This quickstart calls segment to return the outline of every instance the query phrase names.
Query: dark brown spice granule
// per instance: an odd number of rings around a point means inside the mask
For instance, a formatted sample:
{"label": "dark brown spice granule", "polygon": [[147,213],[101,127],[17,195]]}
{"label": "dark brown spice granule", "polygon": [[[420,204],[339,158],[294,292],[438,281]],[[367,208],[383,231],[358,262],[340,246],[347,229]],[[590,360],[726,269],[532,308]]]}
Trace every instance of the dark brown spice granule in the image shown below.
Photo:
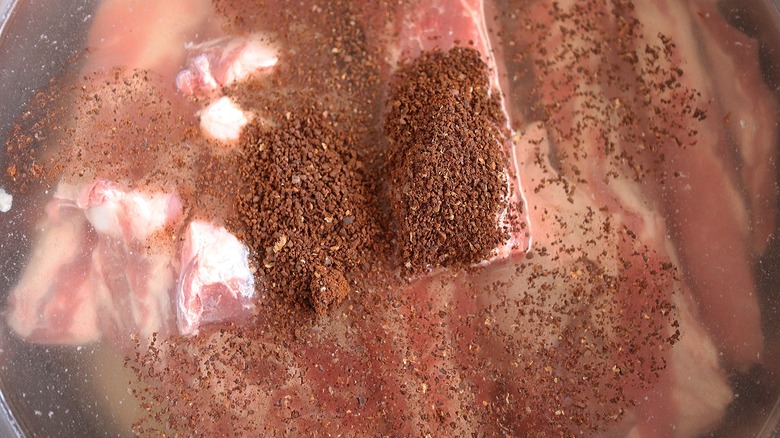
{"label": "dark brown spice granule", "polygon": [[322,266],[314,267],[310,288],[312,296],[312,303],[318,316],[322,316],[326,315],[328,311],[342,302],[349,295],[349,286],[342,273],[335,269],[329,268]]}
{"label": "dark brown spice granule", "polygon": [[[365,184],[364,167],[355,150],[356,139],[347,132],[334,130],[332,117],[325,116],[317,104],[282,113],[269,128],[256,123],[248,127],[243,137],[244,163],[240,166],[239,177],[242,181],[242,192],[238,195],[237,214],[230,222],[239,237],[251,247],[258,273],[271,293],[286,300],[313,307],[319,313],[336,305],[347,296],[342,280],[335,278],[335,272],[343,272],[343,277],[354,279],[381,262],[386,242],[377,223],[377,210]],[[332,273],[326,277],[331,286],[339,286],[331,293],[321,294],[314,274],[327,268]]]}
{"label": "dark brown spice granule", "polygon": [[487,66],[476,50],[465,48],[455,48],[445,53],[435,52],[427,53],[397,72],[392,82],[385,127],[388,143],[386,170],[389,186],[388,195],[402,270],[409,275],[424,272],[430,268],[468,266],[488,258],[493,250],[508,240],[508,231],[500,222],[500,215],[507,207],[507,161],[503,146],[507,140],[498,94],[490,91]]}

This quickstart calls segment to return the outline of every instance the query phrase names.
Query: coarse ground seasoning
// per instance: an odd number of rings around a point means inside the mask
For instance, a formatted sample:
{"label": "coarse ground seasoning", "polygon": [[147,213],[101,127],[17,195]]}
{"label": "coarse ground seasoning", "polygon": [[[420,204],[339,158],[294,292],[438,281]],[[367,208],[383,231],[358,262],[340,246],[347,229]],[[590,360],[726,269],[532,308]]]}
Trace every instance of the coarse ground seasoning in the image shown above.
{"label": "coarse ground seasoning", "polygon": [[334,129],[334,119],[315,104],[294,109],[269,122],[273,127],[265,128],[257,124],[250,125],[242,138],[244,158],[239,170],[242,180],[236,218],[232,223],[240,239],[247,243],[255,256],[257,272],[270,292],[310,306],[321,313],[341,302],[348,294],[347,278],[356,281],[370,269],[379,267],[386,260],[387,242],[377,224],[378,213],[365,184],[364,167],[357,153],[357,139]]}
{"label": "coarse ground seasoning", "polygon": [[407,274],[415,274],[439,267],[463,267],[488,259],[492,251],[507,241],[510,230],[501,223],[501,216],[506,213],[508,205],[507,158],[503,148],[507,141],[498,93],[491,91],[488,76],[488,68],[476,50],[467,48],[454,48],[447,52],[426,53],[398,71],[392,80],[388,112],[385,123],[388,145],[386,169],[389,188],[388,197],[392,214],[392,224],[402,266]]}
{"label": "coarse ground seasoning", "polygon": [[[565,161],[565,177],[536,155],[541,178],[530,182],[531,193],[574,205],[575,215],[560,215],[555,202],[543,207],[539,225],[562,232],[526,256],[399,285],[391,261],[399,263],[408,276],[437,266],[464,267],[484,259],[507,238],[498,216],[507,208],[503,121],[496,94],[489,89],[486,66],[472,49],[427,54],[398,70],[387,97],[382,93],[389,74],[383,58],[386,41],[375,37],[408,1],[364,5],[349,1],[326,2],[215,0],[231,34],[265,30],[282,49],[278,68],[271,74],[222,90],[255,116],[235,150],[221,151],[192,132],[193,123],[183,121],[158,94],[143,72],[126,72],[100,83],[94,76],[77,83],[70,93],[94,105],[46,106],[42,111],[63,123],[39,129],[43,136],[54,130],[63,133],[61,148],[36,157],[30,144],[46,143],[33,137],[11,146],[22,160],[6,169],[7,177],[50,175],[83,178],[112,175],[140,185],[177,188],[188,208],[186,219],[201,218],[225,224],[250,246],[261,292],[260,314],[251,324],[206,326],[197,337],[156,339],[150,346],[138,341],[125,363],[137,378],[128,385],[146,414],[133,427],[139,435],[247,436],[395,434],[413,436],[527,435],[531,431],[548,436],[594,435],[619,425],[644,391],[656,384],[680,332],[670,295],[680,284],[674,266],[647,249],[629,226],[614,222],[604,209],[575,205],[574,186],[589,183],[574,161]],[[539,27],[522,10],[503,14],[511,29],[528,24],[541,51],[548,29]],[[548,64],[523,105],[530,107],[557,71],[566,71],[566,59]],[[148,107],[139,120],[121,112],[115,135],[110,123],[121,100]],[[145,138],[127,160],[111,153],[114,140]],[[581,34],[581,15],[556,16],[551,26],[563,24]],[[587,42],[587,52],[597,56],[607,37]],[[543,106],[535,111],[554,122],[554,107]],[[94,116],[105,136],[89,137]],[[594,1],[590,2],[590,21],[601,19]],[[561,102],[574,97],[573,91],[562,90]],[[607,170],[624,170],[615,161],[608,161]],[[78,108],[73,121],[65,115],[71,106]]]}
{"label": "coarse ground seasoning", "polygon": [[379,171],[384,147],[379,119],[382,102],[381,71],[386,65],[381,59],[382,42],[370,38],[368,31],[374,20],[381,21],[387,7],[378,4],[368,20],[366,12],[350,1],[336,1],[302,10],[286,2],[252,5],[248,14],[242,2],[216,2],[218,12],[226,17],[230,32],[250,32],[265,27],[273,43],[281,48],[279,64],[271,74],[223,90],[242,107],[255,113],[257,117],[246,129],[240,141],[240,158],[236,166],[236,175],[241,182],[227,226],[250,246],[257,275],[273,301],[321,316],[333,309],[352,292],[367,294],[367,277],[388,276],[391,270],[389,255],[392,243],[387,232]]}

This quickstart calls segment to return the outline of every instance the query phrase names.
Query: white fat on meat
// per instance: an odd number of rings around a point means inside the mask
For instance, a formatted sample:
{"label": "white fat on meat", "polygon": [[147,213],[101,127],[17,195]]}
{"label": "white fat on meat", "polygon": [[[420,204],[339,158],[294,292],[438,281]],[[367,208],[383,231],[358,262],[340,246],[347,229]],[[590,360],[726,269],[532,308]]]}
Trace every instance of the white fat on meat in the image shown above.
{"label": "white fat on meat", "polygon": [[[148,338],[154,333],[166,334],[171,331],[173,319],[171,294],[175,284],[176,265],[166,248],[159,252],[146,250],[156,232],[164,232],[166,227],[174,227],[181,221],[181,204],[176,193],[149,193],[141,191],[128,191],[111,182],[101,180],[80,186],[61,183],[47,207],[47,215],[41,226],[42,232],[35,250],[18,284],[11,292],[9,300],[8,323],[20,337],[39,343],[82,344],[98,340],[106,336],[122,336],[132,332]],[[172,240],[162,240],[163,245],[173,245]]]}
{"label": "white fat on meat", "polygon": [[19,283],[10,294],[8,322],[16,334],[30,341],[47,344],[83,344],[109,337],[136,333],[146,340],[156,333],[163,336],[176,332],[176,322],[180,335],[196,334],[203,324],[245,319],[254,312],[256,295],[253,275],[248,262],[248,249],[224,228],[196,220],[188,225],[180,257],[176,256],[174,240],[164,238],[166,227],[175,228],[182,220],[182,206],[176,193],[149,193],[137,190],[129,191],[112,182],[100,180],[86,185],[60,184],[49,205],[37,246]]}
{"label": "white fat on meat", "polygon": [[222,87],[246,80],[252,75],[271,68],[277,64],[278,60],[277,50],[259,35],[251,35],[247,37],[228,36],[197,44],[190,43],[186,46],[190,56],[187,68],[181,71],[176,78],[177,88],[186,95],[200,95],[207,94],[217,91]]}
{"label": "white fat on meat", "polygon": [[12,206],[13,196],[7,192],[2,188],[0,188],[0,212],[4,213],[9,212]]}
{"label": "white fat on meat", "polygon": [[[76,205],[83,210],[89,222],[98,233],[122,238],[129,242],[134,239],[140,241],[147,239],[151,234],[162,229],[166,225],[177,220],[181,210],[180,200],[175,194],[165,193],[146,193],[138,191],[125,191],[117,185],[107,181],[100,180],[80,189]],[[74,190],[61,184],[57,194]]]}
{"label": "white fat on meat", "polygon": [[193,221],[188,227],[181,255],[182,270],[179,279],[176,296],[177,320],[180,333],[186,335],[197,334],[200,324],[236,320],[252,314],[255,307],[254,301],[256,296],[253,275],[248,262],[249,251],[239,240],[225,229],[205,222]]}
{"label": "white fat on meat", "polygon": [[227,144],[236,142],[239,138],[243,129],[253,117],[252,113],[243,111],[239,106],[228,97],[224,96],[209,104],[209,105],[199,112],[201,131],[208,137]]}
{"label": "white fat on meat", "polygon": [[221,88],[249,79],[251,76],[270,69],[278,63],[277,50],[261,36],[255,34],[247,37],[227,36],[197,44],[188,44],[187,49],[190,54],[187,68],[179,72],[176,78],[176,85],[179,91],[186,95],[209,96],[213,98],[207,106],[198,112],[202,132],[209,138],[228,144],[235,143],[239,138],[242,130],[255,116],[250,112],[244,111],[232,100],[220,92]]}

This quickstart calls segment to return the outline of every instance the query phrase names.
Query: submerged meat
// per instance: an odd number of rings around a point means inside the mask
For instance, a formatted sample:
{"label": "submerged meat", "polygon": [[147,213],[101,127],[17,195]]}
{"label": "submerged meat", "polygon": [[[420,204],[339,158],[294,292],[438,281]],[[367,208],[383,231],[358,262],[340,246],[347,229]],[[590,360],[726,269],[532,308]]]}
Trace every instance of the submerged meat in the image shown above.
{"label": "submerged meat", "polygon": [[8,317],[9,325],[19,335],[32,341],[43,343],[81,344],[130,332],[148,337],[155,333],[171,333],[172,291],[175,284],[175,267],[170,254],[147,249],[157,233],[161,238],[181,221],[181,206],[175,194],[127,191],[105,180],[83,186],[70,186],[62,183],[47,207],[47,215],[42,224],[43,232],[35,254],[9,298]]}
{"label": "submerged meat", "polygon": [[207,95],[220,89],[245,80],[257,73],[275,66],[279,60],[275,49],[261,35],[251,35],[247,37],[227,36],[197,44],[189,43],[186,48],[189,54],[188,68],[181,71],[176,78],[177,88],[186,95]]}
{"label": "submerged meat", "polygon": [[[683,269],[696,298],[705,326],[714,334],[717,344],[732,363],[744,369],[760,360],[763,350],[763,338],[757,294],[751,267],[750,232],[747,205],[738,186],[737,176],[727,169],[732,165],[727,161],[730,138],[721,120],[730,113],[717,98],[716,87],[709,79],[711,71],[701,57],[694,30],[694,15],[673,1],[655,3],[652,8],[638,4],[637,16],[647,17],[646,34],[650,35],[659,32],[674,38],[677,52],[671,62],[680,62],[685,72],[681,79],[685,85],[701,92],[706,119],[699,125],[691,146],[667,149],[667,158],[661,165],[667,175],[672,175],[659,190],[665,206],[665,213],[678,248]],[[760,98],[755,103],[747,97],[738,101],[764,106],[767,98]],[[762,125],[762,131],[771,136],[774,127]],[[756,214],[765,215],[767,209],[760,207]],[[768,147],[759,143],[752,146],[758,149]],[[763,190],[772,190],[767,182]],[[724,105],[736,105],[736,100]],[[677,136],[685,135],[678,129]]]}
{"label": "submerged meat", "polygon": [[180,333],[186,335],[197,334],[199,325],[225,321],[240,321],[250,315],[255,307],[256,292],[253,274],[248,265],[248,249],[224,228],[193,220],[188,226],[181,254],[181,272],[177,286],[176,301],[177,320]]}
{"label": "submerged meat", "polygon": [[197,44],[188,43],[187,50],[189,54],[188,68],[180,71],[176,78],[176,86],[183,95],[205,97],[212,100],[198,113],[202,132],[208,137],[223,143],[236,143],[243,129],[254,116],[251,112],[243,110],[230,97],[222,95],[222,88],[242,82],[259,73],[268,70],[276,65],[278,61],[277,51],[261,35],[251,35],[246,37],[232,36],[225,36]]}
{"label": "submerged meat", "polygon": [[714,92],[725,118],[731,151],[723,151],[728,163],[735,164],[740,171],[738,186],[744,193],[750,216],[750,245],[754,254],[759,255],[766,249],[775,226],[778,189],[776,183],[778,130],[776,126],[777,104],[775,96],[764,81],[759,63],[759,43],[730,25],[717,8],[717,2],[713,0],[694,0],[689,2],[691,25],[696,28],[699,45],[704,53],[702,61],[713,83]]}
{"label": "submerged meat", "polygon": [[[678,280],[672,264],[676,264],[675,255],[667,252],[666,232],[662,217],[641,204],[642,188],[623,183],[624,191],[595,194],[579,190],[570,193],[571,181],[557,173],[550,161],[554,156],[546,130],[540,123],[525,128],[515,144],[524,158],[522,170],[534,195],[529,198],[531,218],[535,225],[535,237],[538,247],[547,249],[555,263],[562,266],[575,265],[584,260],[602,268],[604,273],[619,278],[616,292],[623,307],[612,311],[626,319],[602,321],[595,325],[610,332],[606,340],[620,339],[621,325],[626,324],[637,338],[667,336],[673,342],[657,344],[658,354],[650,358],[637,352],[637,363],[644,364],[625,376],[622,386],[628,397],[638,402],[636,408],[626,408],[626,420],[612,427],[614,436],[690,436],[711,430],[723,416],[726,407],[732,399],[732,394],[712,338],[704,329],[697,316],[690,291]],[[589,331],[588,320],[572,318],[573,313],[563,322]],[[583,313],[603,311],[605,304],[597,300],[582,308]],[[560,338],[553,329],[546,329],[542,338],[556,344]],[[657,299],[668,300],[670,314],[650,304]],[[598,204],[613,197],[620,198],[620,204],[610,204],[609,214]],[[656,325],[642,326],[630,314],[643,319],[656,318]],[[652,371],[642,367],[657,360],[666,365]],[[673,315],[675,321],[667,326],[661,323],[665,315]],[[573,298],[551,297],[550,305]],[[617,352],[614,361],[626,360],[625,353]],[[516,319],[506,318],[504,325],[519,324]],[[552,290],[567,290],[566,282]],[[649,375],[652,384],[644,385]],[[593,282],[586,276],[583,283]],[[652,308],[657,314],[646,313]]]}
{"label": "submerged meat", "polygon": [[442,2],[422,2],[401,10],[397,19],[398,35],[389,48],[391,67],[394,71],[389,92],[385,128],[388,141],[387,171],[389,188],[388,195],[401,262],[409,273],[425,272],[440,267],[476,264],[527,250],[530,244],[530,223],[525,212],[524,197],[513,149],[509,145],[508,115],[498,88],[497,72],[484,19],[482,1]]}
{"label": "submerged meat", "polygon": [[20,337],[34,341],[69,344],[91,342],[100,338],[101,332],[98,326],[95,297],[87,291],[91,253],[82,249],[82,245],[91,242],[94,246],[94,236],[90,236],[85,230],[87,224],[84,215],[75,208],[63,208],[58,201],[48,207],[48,220],[43,224],[39,238],[27,264],[27,274],[23,276],[10,295],[7,305],[8,324]]}
{"label": "submerged meat", "polygon": [[[627,203],[626,189],[641,192],[646,200],[636,207],[653,210],[664,216],[679,255],[681,267],[696,298],[705,326],[714,333],[716,342],[732,363],[745,368],[759,360],[763,343],[759,320],[758,303],[751,271],[748,212],[737,182],[740,176],[731,170],[728,134],[722,122],[726,114],[719,105],[709,73],[703,63],[688,8],[680,2],[618,2],[614,4],[559,2],[555,8],[537,1],[523,24],[515,30],[537,84],[525,99],[538,101],[553,139],[554,162],[577,186],[577,191],[587,186],[607,208]],[[569,32],[571,26],[582,28],[582,32]]]}
{"label": "submerged meat", "polygon": [[628,423],[634,422],[624,435],[634,437],[672,436],[677,437],[699,436],[716,428],[723,418],[727,408],[734,398],[725,370],[721,366],[717,347],[696,314],[695,307],[691,294],[687,292],[675,294],[675,304],[679,312],[680,339],[670,351],[666,372],[662,374],[656,387],[649,391],[644,398],[640,397]]}
{"label": "submerged meat", "polygon": [[[701,57],[735,66],[722,40],[697,52],[690,40],[692,24],[704,33],[720,27],[674,2],[528,1],[495,21],[522,53],[504,56],[492,47],[502,33],[488,34],[486,0],[412,0],[334,14],[341,2],[313,5],[310,14],[329,17],[359,36],[325,41],[326,28],[297,30],[315,47],[311,65],[279,65],[276,49],[252,32],[188,45],[186,67],[175,80],[179,91],[200,108],[201,133],[224,144],[248,137],[252,149],[230,148],[243,163],[232,173],[217,164],[236,158],[184,137],[189,160],[149,153],[157,165],[121,175],[132,188],[168,168],[179,169],[177,184],[191,192],[187,206],[173,191],[132,189],[102,180],[80,186],[61,184],[43,222],[40,241],[9,300],[8,323],[18,335],[33,342],[80,344],[131,332],[155,339],[127,361],[146,387],[137,392],[148,414],[136,431],[250,435],[506,435],[693,436],[713,430],[733,398],[720,355],[741,367],[753,364],[762,347],[748,252],[760,253],[771,208],[756,206],[772,195],[759,188],[772,172],[770,149],[757,133],[769,120],[751,119],[743,104],[762,94],[745,79],[730,95],[731,110],[710,99],[720,78],[707,80]],[[262,114],[241,109],[266,96],[228,94],[272,66],[296,77],[287,98],[316,95],[316,103],[303,99],[306,111],[270,114],[268,127],[251,121]],[[383,269],[364,253],[384,258],[372,193],[388,194],[399,258],[410,282],[398,285],[394,273],[379,280],[355,274]],[[258,214],[239,217],[251,232],[243,243],[218,223],[233,228],[224,211],[210,215],[203,203],[236,179],[249,178],[238,197]],[[380,83],[351,84],[346,73],[362,70],[365,77],[389,76],[384,103],[373,94],[348,100],[343,95]],[[149,68],[173,78],[170,60],[153,54],[142,63],[133,57],[146,49],[97,61]],[[389,146],[379,165],[355,150],[364,131],[373,129]],[[313,288],[316,319],[297,301],[269,290]],[[321,95],[316,80],[331,64],[341,69],[331,83],[336,91]],[[720,124],[727,113],[739,114],[755,138],[732,121]],[[202,169],[215,173],[207,184],[187,180]],[[381,42],[377,53],[360,53],[364,41]],[[741,172],[731,172],[725,156],[742,161]],[[718,205],[723,221],[699,214]],[[184,63],[183,44],[171,58]],[[642,26],[638,19],[654,16],[660,20]],[[373,120],[383,128],[349,124]],[[258,294],[264,295],[263,312],[257,312]],[[532,83],[512,84],[525,73]],[[722,154],[734,141],[739,152]],[[251,108],[275,109],[267,101]],[[207,26],[193,17],[192,29]],[[284,21],[281,32],[296,32]],[[454,273],[442,268],[467,267]]]}
{"label": "submerged meat", "polygon": [[171,78],[186,59],[185,45],[208,26],[208,20],[213,14],[209,0],[173,0],[162,2],[154,2],[131,0],[108,0],[101,3],[90,31],[88,45],[91,49],[85,71],[106,70],[116,67],[123,67],[131,69],[151,70],[163,77]]}
{"label": "submerged meat", "polygon": [[[713,100],[712,72],[705,69],[693,34],[695,22],[707,16],[689,12],[678,2],[619,2],[604,4],[597,2],[557,2],[555,6],[536,1],[536,7],[523,10],[521,24],[508,24],[518,33],[517,77],[524,77],[523,69],[533,72],[535,87],[513,86],[519,106],[533,104],[550,131],[553,141],[550,165],[568,178],[567,195],[574,200],[584,189],[596,202],[595,207],[612,211],[623,209],[642,242],[650,243],[668,227],[679,251],[680,264],[694,299],[683,293],[674,300],[680,312],[680,341],[670,351],[668,366],[657,386],[631,415],[636,423],[630,429],[639,436],[671,435],[688,436],[712,430],[732,398],[717,355],[725,353],[726,363],[744,368],[758,361],[762,347],[757,298],[750,265],[748,213],[740,188],[740,175],[732,171],[734,154],[729,152],[730,140],[722,124],[727,113],[718,105],[727,105],[752,129],[737,136],[756,135],[754,144],[746,145],[748,150],[761,150],[775,136],[773,127],[762,124],[764,109],[749,118],[737,102],[756,101],[760,108],[772,107],[772,98],[761,99],[753,89],[762,85],[759,73],[753,86],[726,86],[732,96],[724,103]],[[543,220],[535,219],[537,242],[546,234]],[[693,384],[687,370],[695,366],[697,376],[711,375]],[[748,190],[750,196],[762,198],[771,205],[773,196]],[[668,245],[656,238],[655,249],[664,254]],[[715,73],[722,87],[734,80]],[[757,59],[745,62],[748,72],[757,66]],[[652,225],[651,217],[666,218],[666,223]],[[765,212],[757,211],[758,220],[768,220]],[[668,251],[673,261],[677,251]],[[773,167],[771,157],[764,165]]]}
{"label": "submerged meat", "polygon": [[182,220],[182,207],[177,194],[130,191],[103,180],[83,186],[72,186],[62,182],[48,206],[39,243],[19,283],[8,298],[8,324],[21,337],[40,343],[84,344],[106,337],[119,341],[128,333],[137,333],[147,340],[154,334],[165,336],[176,333],[194,334],[202,324],[244,319],[252,313],[256,296],[252,274],[247,264],[247,250],[227,230],[206,223],[192,222],[186,230],[180,261],[176,254],[175,233]]}

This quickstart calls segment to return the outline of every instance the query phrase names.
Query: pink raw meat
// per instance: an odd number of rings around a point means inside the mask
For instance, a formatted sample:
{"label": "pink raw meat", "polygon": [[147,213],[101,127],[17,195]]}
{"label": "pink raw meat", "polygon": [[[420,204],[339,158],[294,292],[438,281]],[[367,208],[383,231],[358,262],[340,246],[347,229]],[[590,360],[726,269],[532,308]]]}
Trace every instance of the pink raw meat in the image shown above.
{"label": "pink raw meat", "polygon": [[[680,263],[696,299],[702,319],[732,364],[744,369],[757,361],[763,349],[757,298],[750,265],[749,223],[746,205],[738,187],[739,174],[730,169],[728,134],[721,121],[725,115],[714,98],[711,75],[705,70],[688,9],[677,2],[637,2],[632,5],[558,2],[555,8],[537,0],[526,22],[514,28],[537,82],[536,91],[540,106],[547,109],[555,164],[581,190],[586,186],[603,207],[628,206],[637,212],[650,209],[663,215],[679,252]],[[632,208],[630,192],[643,192]]]}
{"label": "pink raw meat", "polygon": [[[425,52],[438,51],[446,51],[455,47],[469,47],[477,50],[489,68],[489,85],[488,94],[501,93],[497,66],[488,33],[484,12],[484,2],[480,0],[456,0],[452,1],[438,0],[431,2],[411,2],[411,6],[399,9],[399,14],[396,18],[394,39],[388,48],[390,68],[393,72],[403,64],[415,59]],[[522,223],[513,228],[523,231],[513,231],[504,245],[494,249],[490,257],[481,264],[526,251],[532,244],[533,235],[532,224],[524,207],[527,203],[523,189],[522,176],[518,171],[519,163],[517,155],[508,138],[499,138],[501,150],[505,151],[509,158],[509,166],[505,171],[507,178],[507,209],[500,213],[499,221],[501,226],[507,225],[506,221],[511,220],[508,207],[520,205],[522,209],[517,220]],[[504,98],[500,98],[501,108],[506,121],[505,127],[498,127],[506,133],[512,132],[509,123],[510,119]]]}
{"label": "pink raw meat", "polygon": [[625,435],[638,438],[662,436],[684,437],[701,436],[708,432],[715,430],[724,417],[728,406],[734,398],[727,375],[720,363],[720,356],[717,347],[696,313],[692,295],[687,290],[675,294],[675,304],[679,313],[680,339],[670,351],[667,368],[655,388],[638,398],[637,406],[630,415],[626,425]]}
{"label": "pink raw meat", "polygon": [[[611,431],[618,436],[692,436],[710,430],[718,424],[732,398],[728,380],[719,362],[719,352],[697,316],[690,291],[670,272],[658,268],[665,262],[675,262],[673,254],[667,254],[667,237],[662,217],[641,205],[642,188],[624,181],[622,193],[595,194],[580,190],[567,194],[570,182],[558,175],[550,161],[553,156],[545,128],[540,124],[532,124],[524,130],[516,145],[524,159],[523,171],[533,195],[529,198],[531,217],[535,224],[537,248],[548,248],[554,262],[563,266],[576,264],[579,259],[593,261],[611,275],[624,276],[627,288],[619,298],[621,303],[613,314],[623,314],[626,319],[618,322],[607,320],[606,327],[627,324],[638,339],[651,334],[655,328],[639,322],[647,318],[662,318],[661,314],[645,314],[652,306],[648,304],[658,298],[670,299],[676,308],[675,323],[662,329],[671,337],[673,330],[678,330],[679,340],[673,345],[657,345],[658,353],[652,360],[662,360],[667,364],[651,387],[631,387],[643,379],[641,371],[634,376],[626,376],[621,385],[638,402],[637,407],[627,411],[625,419]],[[639,237],[628,239],[611,230],[621,228],[621,223]],[[608,210],[603,209],[595,202],[606,202],[612,197],[620,198],[620,204],[611,204]],[[557,343],[555,330],[552,326],[548,332],[538,334],[543,338]],[[551,308],[571,298],[564,294],[550,302]],[[627,355],[618,348],[614,355],[616,364]],[[519,323],[516,319],[505,319],[504,327]],[[598,308],[604,305],[597,302],[593,307]],[[554,289],[565,290],[565,284]],[[638,312],[632,317],[627,312]]]}
{"label": "pink raw meat", "polygon": [[246,319],[254,309],[255,292],[253,275],[248,266],[246,248],[225,229],[202,222],[193,222],[188,225],[179,265],[172,235],[181,222],[181,204],[176,194],[127,191],[106,180],[83,186],[60,185],[54,199],[50,202],[42,236],[31,261],[9,300],[8,323],[20,337],[41,343],[83,344],[108,336],[121,341],[129,333],[138,333],[146,340],[156,333],[163,337],[177,332],[174,326],[178,315],[178,334],[194,335],[202,324]]}
{"label": "pink raw meat", "polygon": [[[555,169],[570,180],[563,186],[565,192],[555,196],[570,196],[572,212],[587,212],[576,204],[584,192],[596,211],[622,212],[625,221],[644,243],[677,264],[687,273],[692,294],[683,289],[674,294],[681,340],[665,355],[668,365],[653,391],[635,393],[640,406],[631,411],[623,432],[638,436],[689,436],[704,433],[716,426],[732,396],[718,356],[722,350],[730,364],[745,368],[756,361],[761,350],[761,331],[748,249],[748,222],[744,203],[737,187],[740,178],[731,168],[728,139],[722,125],[723,116],[717,102],[710,102],[712,71],[704,71],[691,31],[697,18],[676,2],[637,2],[633,6],[617,3],[559,1],[554,6],[539,1],[521,12],[522,20],[511,23],[521,52],[537,82],[533,94],[518,97],[518,104],[546,108],[552,145],[547,166],[553,174],[536,178],[546,186],[555,180]],[[567,215],[552,207],[558,197],[544,199],[532,184],[531,206],[537,247],[546,239],[557,238],[556,230],[548,231],[548,225]],[[775,136],[759,111],[759,120],[745,119],[757,139]],[[727,103],[736,109],[761,83],[728,90],[739,95]],[[690,108],[691,88],[703,93],[696,101],[707,114],[700,125],[693,121],[696,108]],[[659,214],[664,215],[680,250],[680,264],[674,251],[664,240],[666,226],[658,221]],[[659,104],[661,98],[676,103],[672,110]],[[534,216],[535,201],[548,219]],[[669,76],[682,87],[665,86]],[[640,16],[646,27],[631,21]],[[658,183],[659,175],[667,175],[666,183]],[[656,161],[650,151],[666,157]],[[756,58],[743,62],[756,66]],[[584,219],[565,223],[589,223]],[[743,147],[762,149],[762,144]],[[524,176],[534,179],[529,168]],[[771,100],[758,106],[771,106]],[[698,132],[685,131],[693,126]]]}
{"label": "pink raw meat", "polygon": [[[709,78],[713,76],[704,63],[694,30],[695,20],[684,6],[672,1],[664,0],[648,5],[639,2],[636,13],[646,21],[645,35],[665,34],[673,37],[677,50],[673,59],[683,67],[682,82],[702,94],[702,100],[712,104],[706,105],[707,117],[698,128],[695,146],[684,148],[666,148],[667,159],[662,165],[668,175],[682,175],[669,179],[661,191],[672,235],[677,244],[683,268],[699,306],[704,325],[714,334],[716,342],[731,363],[743,370],[759,361],[763,351],[763,336],[760,323],[760,310],[752,272],[749,227],[746,204],[735,182],[737,177],[724,159],[729,148],[729,137],[722,121],[726,115],[716,100],[716,85]],[[763,180],[764,187],[771,187],[762,172],[754,176]],[[749,183],[751,190],[768,190]],[[760,150],[768,145],[752,145]],[[738,98],[739,103],[750,99]],[[756,103],[763,106],[764,98]],[[765,209],[754,212],[761,215]]]}
{"label": "pink raw meat", "polygon": [[196,44],[187,44],[187,50],[189,54],[188,67],[180,72],[176,78],[177,88],[186,95],[207,95],[217,91],[223,87],[246,80],[251,76],[276,65],[278,61],[277,51],[262,37],[258,35],[251,35],[246,37],[236,36],[227,36]]}
{"label": "pink raw meat", "polygon": [[759,63],[759,42],[747,36],[729,24],[720,12],[715,0],[691,0],[689,4],[691,21],[700,33],[698,40],[704,51],[703,61],[712,78],[715,94],[724,114],[730,141],[734,150],[724,156],[731,158],[740,169],[741,187],[746,193],[747,205],[750,209],[751,248],[756,256],[763,253],[775,228],[775,220],[778,192],[776,183],[778,131],[776,120],[778,114],[775,94],[766,86]]}
{"label": "pink raw meat", "polygon": [[162,2],[155,2],[132,0],[108,0],[101,3],[92,26],[87,44],[91,51],[84,71],[108,70],[114,67],[122,67],[154,71],[166,78],[172,77],[184,62],[186,57],[185,44],[205,29],[208,25],[209,17],[213,15],[209,0],[169,0]]}
{"label": "pink raw meat", "polygon": [[50,203],[47,209],[47,219],[40,225],[41,232],[23,275],[9,297],[7,305],[7,321],[12,330],[21,337],[32,341],[67,344],[73,343],[77,344],[95,341],[102,337],[95,312],[96,304],[95,296],[90,292],[88,283],[91,249],[95,247],[96,236],[88,231],[86,219],[81,211],[70,203],[56,200]]}
{"label": "pink raw meat", "polygon": [[185,234],[185,241],[181,253],[181,268],[176,295],[176,308],[179,333],[186,335],[197,334],[200,324],[228,321],[236,322],[245,319],[252,314],[255,304],[256,293],[253,274],[248,265],[248,249],[225,229],[205,222],[193,221],[189,225]]}
{"label": "pink raw meat", "polygon": [[11,293],[8,306],[8,322],[17,334],[36,342],[78,344],[94,341],[106,336],[124,336],[128,333],[138,333],[147,337],[156,332],[170,333],[172,318],[171,290],[175,281],[175,268],[165,250],[158,253],[145,248],[154,233],[163,232],[166,227],[175,227],[181,219],[181,207],[177,196],[172,194],[126,191],[105,180],[82,186],[60,185],[48,207],[41,240],[17,287]]}

